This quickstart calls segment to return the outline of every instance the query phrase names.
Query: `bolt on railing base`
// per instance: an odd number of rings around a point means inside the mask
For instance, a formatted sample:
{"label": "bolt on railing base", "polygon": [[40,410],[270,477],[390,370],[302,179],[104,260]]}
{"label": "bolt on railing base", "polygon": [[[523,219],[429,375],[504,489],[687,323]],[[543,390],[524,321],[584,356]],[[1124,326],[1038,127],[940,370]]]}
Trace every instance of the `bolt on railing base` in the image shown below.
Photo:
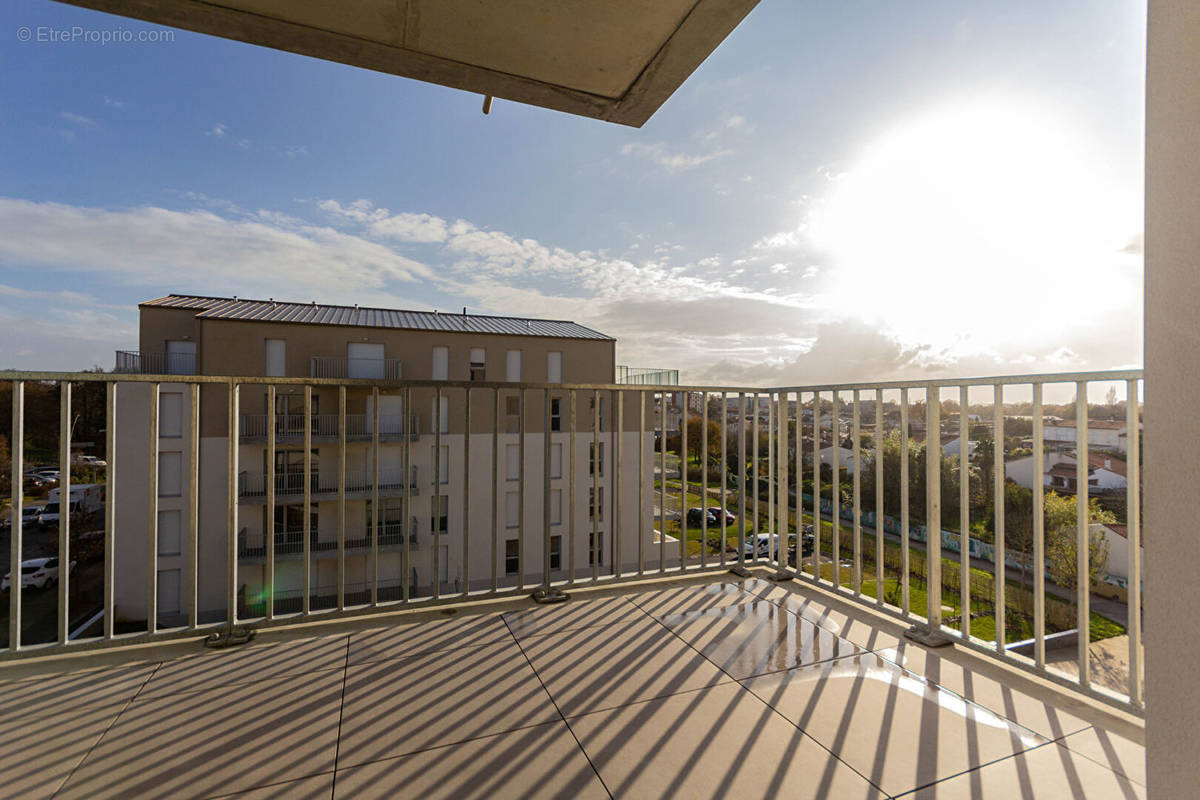
{"label": "bolt on railing base", "polygon": [[904,632],[904,637],[929,647],[939,647],[952,644],[953,639],[946,634],[940,631],[931,629],[927,624],[915,624]]}
{"label": "bolt on railing base", "polygon": [[736,564],[729,569],[730,573],[743,578],[747,578],[752,577],[752,573],[741,564]]}
{"label": "bolt on railing base", "polygon": [[540,588],[531,594],[531,598],[537,603],[542,604],[551,604],[565,602],[571,597],[560,589],[554,588]]}
{"label": "bolt on railing base", "polygon": [[236,628],[231,630],[213,633],[204,639],[204,646],[211,648],[222,648],[246,644],[254,638],[256,631],[250,628]]}
{"label": "bolt on railing base", "polygon": [[767,576],[768,580],[775,582],[784,582],[793,580],[795,576],[791,573],[783,569],[779,569],[774,573]]}

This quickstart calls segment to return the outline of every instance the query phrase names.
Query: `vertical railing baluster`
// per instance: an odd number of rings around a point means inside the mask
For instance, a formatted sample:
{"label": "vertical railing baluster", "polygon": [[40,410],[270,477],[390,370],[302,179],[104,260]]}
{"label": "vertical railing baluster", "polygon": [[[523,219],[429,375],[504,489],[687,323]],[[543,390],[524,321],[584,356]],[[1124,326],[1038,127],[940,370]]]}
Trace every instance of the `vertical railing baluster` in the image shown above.
{"label": "vertical railing baluster", "polygon": [[876,605],[883,605],[885,576],[884,567],[885,556],[884,523],[886,512],[884,501],[884,469],[883,448],[884,444],[883,389],[876,389],[874,451],[875,473],[875,534],[876,538],[875,555]]}
{"label": "vertical railing baluster", "polygon": [[993,414],[993,498],[994,518],[993,535],[994,555],[995,617],[996,645],[997,652],[1003,656],[1006,650],[1006,577],[1005,490],[1006,473],[1004,439],[1003,384],[996,383],[994,387]]}
{"label": "vertical railing baluster", "polygon": [[499,427],[501,400],[500,388],[493,388],[492,448],[492,470],[490,491],[492,500],[491,509],[491,533],[490,537],[491,551],[491,592],[497,592],[499,588],[499,567],[498,556],[499,526],[498,511],[501,486],[499,480]]}
{"label": "vertical railing baluster", "polygon": [[[263,582],[262,591],[266,620],[274,619],[275,569],[276,483],[277,479],[275,460],[276,442],[276,386],[268,385],[267,392],[266,432],[267,436],[267,472],[266,523],[263,535],[265,542],[265,578]],[[286,509],[284,513],[286,529]]]}
{"label": "vertical railing baluster", "polygon": [[[767,497],[766,502],[767,524],[767,555],[768,561],[773,561],[777,557],[775,545],[777,529],[775,507],[775,480],[777,475],[776,466],[776,427],[778,420],[776,409],[776,392],[767,392],[767,454]],[[756,497],[759,493],[759,487],[756,485]]]}
{"label": "vertical railing baluster", "polygon": [[[159,418],[160,384],[156,382],[149,384],[148,432],[149,445],[148,452],[148,462],[149,466],[147,478],[148,493],[147,590],[147,633],[154,634],[157,629],[157,574],[159,470]],[[237,442],[236,427],[231,433],[232,438]],[[60,499],[60,512],[63,507]]]}
{"label": "vertical railing baluster", "polygon": [[1090,567],[1089,534],[1088,429],[1087,381],[1077,381],[1076,386],[1076,481],[1076,537],[1077,643],[1077,654],[1080,685],[1086,689],[1090,687]]}
{"label": "vertical railing baluster", "polygon": [[860,483],[861,451],[860,392],[856,388],[852,394],[852,455],[853,467],[852,485],[853,507],[853,551],[854,555],[853,578],[853,592],[856,597],[861,595],[862,574],[861,487]]}
{"label": "vertical railing baluster", "polygon": [[337,511],[338,521],[337,572],[336,604],[339,612],[345,609],[345,581],[346,499],[346,471],[347,449],[346,412],[346,386],[338,386],[338,489]]}
{"label": "vertical railing baluster", "polygon": [[[412,591],[411,540],[417,533],[418,526],[414,524],[413,491],[412,440],[414,435],[419,435],[418,417],[413,411],[411,403],[412,395],[410,387],[406,386],[403,393],[402,410],[406,423],[405,428],[402,467],[402,478],[405,499],[403,517],[404,523],[402,571],[401,582],[403,603],[407,604],[410,600]],[[495,535],[493,525],[493,540]],[[495,482],[493,474],[493,488]],[[499,401],[497,396],[497,409]]]}
{"label": "vertical railing baluster", "polygon": [[[104,639],[112,640],[115,630],[115,577],[116,555],[115,547],[116,509],[116,472],[118,463],[116,447],[116,424],[117,383],[113,381],[106,385],[106,420],[105,459],[107,463],[105,482],[105,535],[104,558]],[[14,549],[12,563],[18,563],[21,510],[20,487],[14,487],[15,496],[12,508],[12,525]],[[13,433],[13,475],[23,474],[18,461],[20,438],[16,415],[18,407],[18,384],[14,381],[13,408],[14,412]],[[11,612],[10,620],[16,618],[18,614]],[[15,639],[10,639],[11,646]]]}
{"label": "vertical railing baluster", "polygon": [[[371,552],[370,561],[370,604],[377,607],[379,600],[379,537],[381,528],[379,489],[381,461],[380,446],[380,416],[379,409],[381,397],[378,384],[372,387],[372,404],[371,427],[372,434],[371,449],[372,456],[371,463],[372,480],[371,491],[371,516],[368,521]],[[408,478],[402,474],[401,479]]]}
{"label": "vertical railing baluster", "polygon": [[[441,389],[439,385],[434,391],[433,410],[432,418],[434,439],[432,464],[433,468],[430,508],[431,512],[432,554],[433,573],[432,578],[432,595],[435,600],[440,597],[441,581],[441,571],[440,556],[442,532],[440,528],[441,494],[441,430],[442,426],[441,407]],[[522,563],[522,574],[524,568]]]}
{"label": "vertical railing baluster", "polygon": [[237,600],[238,594],[238,555],[237,542],[238,536],[239,460],[238,418],[240,398],[240,385],[232,379],[228,385],[227,454],[228,484],[227,533],[227,608],[228,626],[227,635],[231,637],[238,620]]}
{"label": "vertical railing baluster", "polygon": [[950,639],[942,633],[942,591],[941,578],[942,556],[941,523],[941,493],[940,392],[935,386],[926,389],[926,515],[926,591],[927,597],[926,626],[915,625],[906,633],[928,645],[938,645],[948,643]]}
{"label": "vertical railing baluster", "polygon": [[681,572],[686,572],[687,562],[687,497],[688,487],[687,464],[688,457],[687,440],[688,409],[685,397],[681,410],[681,421],[680,430],[681,434],[680,455],[680,538],[680,566]]}
{"label": "vertical railing baluster", "polygon": [[727,438],[728,392],[721,392],[720,448],[720,469],[721,481],[720,496],[721,500],[720,541],[720,563],[723,568],[726,564],[727,558],[727,492],[728,486],[727,463],[727,453],[728,447]]}
{"label": "vertical railing baluster", "polygon": [[752,494],[753,502],[753,542],[751,560],[757,564],[759,557],[760,510],[759,505],[760,482],[759,469],[759,423],[760,395],[756,390],[753,394],[752,423],[751,434],[752,438],[751,453]]}
{"label": "vertical railing baluster", "polygon": [[464,389],[464,404],[463,457],[462,534],[463,544],[460,565],[462,584],[462,592],[465,599],[470,593],[470,518],[471,458],[470,442],[472,433],[472,392],[469,387]]}
{"label": "vertical railing baluster", "polygon": [[[10,487],[11,491],[11,510],[9,616],[9,650],[16,653],[21,647],[21,625],[23,576],[21,572],[23,535],[24,418],[24,381],[12,381],[12,422]],[[105,553],[113,552],[109,546]],[[105,618],[111,621],[111,614]]]}
{"label": "vertical railing baluster", "polygon": [[[646,435],[646,392],[638,391],[639,414],[637,435],[638,441],[638,577],[644,575],[645,569],[645,475],[646,453],[645,449]],[[572,399],[572,444],[574,440],[574,408]],[[574,488],[572,484],[572,504],[574,501]],[[573,526],[571,532],[573,541]],[[574,515],[572,512],[572,526]]]}
{"label": "vertical railing baluster", "polygon": [[[601,538],[599,532],[599,522],[602,506],[599,479],[600,429],[600,417],[599,413],[600,397],[598,389],[592,391],[592,432],[590,458],[590,470],[592,478],[592,500],[590,504],[591,520],[591,537],[589,550],[592,570],[592,583],[597,582],[599,577]],[[663,493],[659,509],[665,509],[665,491],[666,477],[665,462],[661,473]],[[661,451],[665,452],[665,432]]]}
{"label": "vertical railing baluster", "polygon": [[518,456],[519,460],[518,483],[518,577],[517,590],[523,590],[525,583],[526,562],[525,557],[525,544],[526,522],[525,502],[526,486],[525,479],[526,457],[526,392],[523,388],[517,391],[519,399],[518,406],[519,413],[518,428]]}
{"label": "vertical railing baluster", "polygon": [[[312,453],[312,437],[313,405],[312,386],[307,384],[304,388],[304,419],[303,434],[304,440],[303,465],[303,518],[302,522],[303,540],[302,544],[304,561],[303,572],[303,582],[302,613],[307,617],[311,612],[312,576],[311,538],[312,534],[311,525]],[[267,457],[274,461],[275,453],[269,453]]]}
{"label": "vertical railing baluster", "polygon": [[823,541],[823,536],[821,528],[821,498],[822,468],[820,455],[822,442],[821,435],[821,391],[813,391],[813,438],[814,442],[813,451],[813,494],[814,544],[812,555],[812,572],[814,580],[820,580],[820,560]]}
{"label": "vertical railing baluster", "polygon": [[1128,557],[1127,604],[1129,647],[1129,681],[1128,692],[1131,705],[1136,709],[1143,708],[1142,685],[1143,660],[1142,655],[1141,587],[1140,486],[1140,468],[1139,389],[1137,379],[1127,381],[1126,398],[1127,475],[1126,514]]}
{"label": "vertical railing baluster", "polygon": [[959,415],[960,443],[959,453],[960,487],[959,497],[960,513],[960,635],[965,640],[969,640],[971,620],[970,569],[970,548],[969,465],[970,460],[968,403],[969,397],[968,387],[963,385],[960,389],[960,411]]}
{"label": "vertical railing baluster", "polygon": [[841,448],[840,431],[840,391],[834,390],[831,397],[832,464],[831,511],[832,539],[832,578],[834,591],[841,591],[840,531],[841,527],[840,466],[840,452]]}
{"label": "vertical railing baluster", "polygon": [[1044,514],[1044,434],[1043,422],[1042,384],[1036,382],[1033,386],[1032,412],[1033,418],[1032,438],[1033,442],[1033,553],[1031,568],[1033,574],[1034,598],[1034,643],[1035,663],[1039,670],[1045,670],[1045,579]]}
{"label": "vertical railing baluster", "polygon": [[187,433],[188,463],[188,511],[187,515],[188,537],[188,567],[190,576],[188,589],[189,627],[195,629],[199,623],[199,526],[199,500],[200,394],[200,385],[192,382],[189,387],[189,404]]}
{"label": "vertical railing baluster", "polygon": [[[778,463],[776,495],[777,499],[778,539],[776,545],[777,574],[787,575],[789,544],[791,540],[791,531],[789,493],[789,472],[788,453],[789,423],[788,392],[779,392],[778,397],[778,408],[776,415],[778,430],[776,449]],[[799,537],[799,524],[797,520],[797,545]]]}
{"label": "vertical railing baluster", "polygon": [[746,451],[746,402],[747,394],[739,391],[738,460],[740,474],[738,480],[739,494],[737,561],[730,572],[746,578],[750,575],[745,566],[746,534],[746,476],[747,472],[745,463]]}
{"label": "vertical railing baluster", "polygon": [[551,392],[548,388],[543,390],[543,438],[542,491],[543,565],[543,575],[540,591],[542,597],[549,596],[551,588],[550,556],[551,552],[551,481],[550,477],[551,443],[550,431],[551,425]]}
{"label": "vertical railing baluster", "polygon": [[574,585],[576,578],[576,477],[577,437],[578,433],[577,414],[577,390],[571,389],[569,399],[569,420],[568,495],[569,512],[568,517],[568,530],[569,566],[568,585]]}
{"label": "vertical railing baluster", "polygon": [[910,520],[909,497],[910,492],[909,437],[909,400],[907,388],[901,388],[900,424],[901,428],[900,447],[901,560],[901,607],[903,616],[907,617],[911,614],[910,591]]}
{"label": "vertical railing baluster", "polygon": [[69,545],[69,538],[71,511],[71,470],[72,394],[70,381],[60,381],[60,409],[59,460],[60,464],[58,550],[59,565],[58,574],[58,644],[63,645],[67,644],[69,633],[69,589],[71,556]]}
{"label": "vertical railing baluster", "polygon": [[613,552],[613,567],[615,578],[620,579],[622,575],[622,526],[621,503],[623,461],[624,413],[624,391],[616,390],[609,395],[614,406],[615,430],[613,437],[613,452],[611,460],[614,466],[613,483],[613,512],[612,527],[614,543]]}
{"label": "vertical railing baluster", "polygon": [[666,446],[666,406],[667,400],[665,392],[658,392],[659,426],[659,438],[658,442],[659,456],[659,553],[659,570],[662,574],[666,569],[666,557],[665,553],[666,535],[665,517],[666,495],[666,462],[665,458]]}
{"label": "vertical railing baluster", "polygon": [[703,571],[707,566],[707,554],[708,540],[707,536],[708,500],[708,423],[709,419],[708,408],[708,396],[707,392],[700,394],[702,411],[700,427],[701,452],[700,461],[700,523],[701,527],[700,556],[700,564]]}

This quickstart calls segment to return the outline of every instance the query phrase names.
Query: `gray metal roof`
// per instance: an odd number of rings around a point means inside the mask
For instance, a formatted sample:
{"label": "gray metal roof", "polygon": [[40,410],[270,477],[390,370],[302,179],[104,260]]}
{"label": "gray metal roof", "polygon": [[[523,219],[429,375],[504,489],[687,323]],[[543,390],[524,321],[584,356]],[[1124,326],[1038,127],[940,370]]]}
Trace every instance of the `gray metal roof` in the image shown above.
{"label": "gray metal roof", "polygon": [[571,321],[452,313],[445,313],[305,303],[182,295],[172,295],[140,303],[140,307],[178,308],[196,310],[198,318],[305,324],[317,324],[450,332],[603,340],[613,338]]}

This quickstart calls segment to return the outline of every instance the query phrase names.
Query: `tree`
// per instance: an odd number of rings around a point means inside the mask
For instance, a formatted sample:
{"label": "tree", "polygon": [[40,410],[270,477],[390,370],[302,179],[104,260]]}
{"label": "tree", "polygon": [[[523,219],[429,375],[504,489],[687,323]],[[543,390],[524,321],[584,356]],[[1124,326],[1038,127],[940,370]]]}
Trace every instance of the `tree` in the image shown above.
{"label": "tree", "polygon": [[[1075,589],[1079,582],[1078,567],[1076,499],[1051,492],[1045,496],[1044,506],[1045,516],[1046,555],[1051,573],[1059,584],[1068,589]],[[1106,565],[1109,552],[1108,542],[1103,533],[1089,524],[1088,539],[1088,585],[1098,579]],[[1101,507],[1097,499],[1091,498],[1088,504],[1088,523],[1112,523],[1116,521],[1115,515]]]}
{"label": "tree", "polygon": [[1117,395],[1115,386],[1110,386],[1106,394],[1106,404],[1110,407],[1116,406],[1117,400]]}
{"label": "tree", "polygon": [[704,428],[707,427],[707,452],[710,465],[719,464],[720,459],[721,439],[720,424],[710,419],[706,427],[701,416],[695,415],[688,419],[687,443],[689,458],[698,461],[702,455],[704,443]]}

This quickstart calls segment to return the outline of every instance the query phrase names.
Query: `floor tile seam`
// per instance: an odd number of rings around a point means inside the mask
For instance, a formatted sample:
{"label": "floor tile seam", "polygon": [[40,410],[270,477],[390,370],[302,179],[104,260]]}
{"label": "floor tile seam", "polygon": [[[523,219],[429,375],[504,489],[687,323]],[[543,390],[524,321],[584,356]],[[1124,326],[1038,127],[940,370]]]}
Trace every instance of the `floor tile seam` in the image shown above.
{"label": "floor tile seam", "polygon": [[508,643],[513,640],[511,631],[507,631],[508,638],[499,638],[494,641],[469,644],[462,644],[443,648],[423,649],[398,655],[371,657],[361,660],[348,661],[348,667],[410,658],[473,648],[479,648]]}
{"label": "floor tile seam", "polygon": [[224,800],[224,798],[235,798],[261,789],[284,785],[326,775],[333,775],[336,770],[330,769],[299,776],[278,780],[274,780],[268,783],[260,784],[233,792],[215,795],[206,795],[204,800]]}
{"label": "floor tile seam", "polygon": [[562,720],[549,719],[544,721],[535,722],[501,730],[494,730],[460,739],[420,747],[416,749],[382,756],[359,762],[349,763],[344,766],[337,766],[336,771],[340,772],[380,763],[473,743],[482,740],[559,724]]}
{"label": "floor tile seam", "polygon": [[737,685],[738,681],[726,678],[710,684],[652,696],[635,699],[620,704],[565,714],[565,720],[576,720],[596,714],[613,712],[622,709],[697,693],[721,687]]}
{"label": "floor tile seam", "polygon": [[[799,725],[784,714],[767,700],[753,690],[739,682],[742,689],[793,728],[802,736],[812,741],[838,762],[852,771],[885,796],[890,796],[887,791],[873,781],[852,765],[843,759],[829,747],[814,736],[803,729]],[[856,656],[846,656],[842,658],[848,658]]]}
{"label": "floor tile seam", "polygon": [[200,692],[227,689],[264,683],[270,681],[275,681],[312,675],[318,675],[346,669],[343,664],[316,669],[265,676],[258,676],[245,680],[233,681],[193,687],[177,689],[150,690],[143,695],[140,692],[137,698],[142,703],[156,702],[162,699],[177,697]]}
{"label": "floor tile seam", "polygon": [[1063,735],[1053,741],[1059,744],[1073,754],[1087,760],[1124,778],[1146,789],[1147,784],[1113,768],[1111,765],[1104,763],[1093,757],[1087,754],[1074,749],[1067,744],[1066,740],[1072,736],[1082,733],[1095,726],[1089,725],[1081,729]]}
{"label": "floor tile seam", "polygon": [[513,636],[515,642],[526,662],[567,729],[609,798],[613,800],[614,796],[604,780],[595,764],[587,752],[542,678],[540,674],[517,638],[508,622],[500,617]]}
{"label": "floor tile seam", "polygon": [[346,650],[342,667],[343,675],[343,681],[339,703],[339,711],[338,726],[335,741],[335,752],[333,762],[333,777],[330,795],[332,800],[336,793],[336,778],[338,763],[340,755],[340,743],[342,732],[342,725],[344,717],[346,687],[348,680],[350,644],[350,636],[346,638]]}
{"label": "floor tile seam", "polygon": [[146,677],[135,693],[126,701],[104,729],[96,738],[74,765],[51,795],[51,797],[58,796],[68,784],[78,769],[88,758],[95,749],[116,724],[123,715],[133,704],[141,692],[165,662],[158,662]]}
{"label": "floor tile seam", "polygon": [[[584,630],[590,630],[596,628],[602,628],[622,626],[629,626],[642,623],[643,619],[639,617],[633,617],[626,619],[585,625],[573,626],[549,631],[518,635],[514,633],[514,639],[518,641],[525,641],[563,634],[573,633]],[[649,614],[645,615],[652,619]]]}
{"label": "floor tile seam", "polygon": [[898,799],[908,797],[917,792],[947,781],[977,772],[983,769],[1033,752],[1060,743],[1060,739],[1051,739],[1047,741],[1032,747],[1026,748],[958,772],[906,790],[893,796]]}

